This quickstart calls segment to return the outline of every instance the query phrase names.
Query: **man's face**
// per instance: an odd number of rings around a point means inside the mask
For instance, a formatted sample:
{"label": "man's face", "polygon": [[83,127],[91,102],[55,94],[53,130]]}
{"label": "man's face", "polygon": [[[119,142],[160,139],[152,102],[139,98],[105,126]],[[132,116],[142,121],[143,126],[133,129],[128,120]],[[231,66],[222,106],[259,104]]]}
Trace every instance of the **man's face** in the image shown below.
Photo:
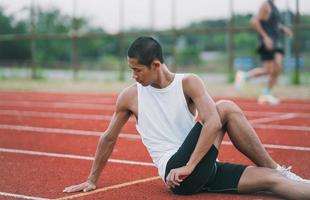
{"label": "man's face", "polygon": [[142,85],[145,86],[151,85],[155,80],[156,78],[156,68],[152,64],[150,68],[142,64],[139,64],[137,59],[133,58],[128,58],[128,64],[129,66],[132,70],[132,78],[134,79]]}

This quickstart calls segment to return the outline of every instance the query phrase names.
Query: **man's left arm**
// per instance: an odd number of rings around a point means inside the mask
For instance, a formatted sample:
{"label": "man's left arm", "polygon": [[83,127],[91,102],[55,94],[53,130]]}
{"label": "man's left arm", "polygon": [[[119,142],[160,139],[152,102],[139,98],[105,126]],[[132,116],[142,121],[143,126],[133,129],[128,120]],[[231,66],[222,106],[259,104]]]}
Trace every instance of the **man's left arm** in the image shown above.
{"label": "man's left arm", "polygon": [[181,167],[176,169],[172,169],[166,178],[168,186],[173,187],[178,185],[189,175],[190,175],[200,161],[210,149],[218,135],[218,134],[222,127],[221,121],[217,111],[215,103],[207,92],[205,87],[202,81],[198,76],[193,75],[189,75],[183,79],[183,86],[184,94],[193,101],[198,111],[198,117],[203,126],[200,136],[198,140],[195,148],[186,166]]}

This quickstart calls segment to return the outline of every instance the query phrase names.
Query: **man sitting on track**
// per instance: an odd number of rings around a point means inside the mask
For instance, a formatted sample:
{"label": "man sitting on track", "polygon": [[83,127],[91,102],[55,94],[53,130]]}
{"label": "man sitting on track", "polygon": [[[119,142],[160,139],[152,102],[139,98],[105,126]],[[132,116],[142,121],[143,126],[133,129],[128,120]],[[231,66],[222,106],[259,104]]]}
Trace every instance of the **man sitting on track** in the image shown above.
{"label": "man sitting on track", "polygon": [[[202,81],[198,76],[191,74],[177,74],[170,72],[164,63],[161,46],[157,41],[150,37],[140,37],[133,42],[128,51],[128,63],[133,72],[132,76],[138,82],[121,91],[116,103],[116,109],[108,128],[100,138],[95,157],[88,179],[83,183],[65,188],[64,192],[90,191],[96,189],[96,183],[113,149],[120,131],[131,115],[134,115],[137,121],[136,127],[141,136],[142,140],[158,169],[159,174],[168,187],[176,194],[193,194],[201,192],[214,192],[247,193],[267,190],[289,199],[310,199],[310,181],[303,179],[286,169],[278,165],[270,156],[264,148],[255,132],[239,107],[231,101],[222,100],[215,103],[207,92]],[[217,162],[218,151],[225,133],[227,133],[236,148],[257,165],[255,166],[248,166],[237,164]]]}

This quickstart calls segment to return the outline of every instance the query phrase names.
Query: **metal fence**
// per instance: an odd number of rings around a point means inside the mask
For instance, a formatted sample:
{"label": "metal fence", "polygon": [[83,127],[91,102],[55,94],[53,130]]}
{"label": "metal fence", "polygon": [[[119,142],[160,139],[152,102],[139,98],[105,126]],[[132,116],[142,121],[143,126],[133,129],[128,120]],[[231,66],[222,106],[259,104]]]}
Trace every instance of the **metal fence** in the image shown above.
{"label": "metal fence", "polygon": [[[100,32],[82,32],[79,28],[74,11],[72,15],[72,28],[70,32],[44,33],[37,32],[35,20],[36,18],[35,7],[32,3],[30,11],[31,29],[29,33],[13,34],[0,34],[0,42],[23,42],[30,47],[31,56],[30,60],[15,61],[9,60],[8,61],[0,60],[0,66],[24,66],[31,69],[30,75],[33,79],[40,77],[41,70],[50,69],[65,69],[70,71],[74,79],[83,78],[80,72],[84,70],[97,72],[98,71],[111,71],[118,72],[114,78],[122,80],[126,79],[128,68],[126,64],[126,50],[129,44],[135,37],[143,35],[151,35],[159,39],[163,45],[167,63],[171,68],[172,71],[217,71],[226,73],[229,81],[232,81],[234,72],[236,67],[258,65],[254,50],[256,45],[255,43],[246,44],[246,48],[239,50],[235,43],[237,33],[246,33],[256,37],[256,34],[251,27],[247,26],[239,27],[235,26],[234,0],[229,0],[229,18],[226,19],[225,26],[221,28],[177,28],[175,25],[176,18],[175,9],[177,1],[171,0],[172,5],[171,16],[172,25],[170,29],[162,30],[154,30],[154,13],[150,13],[151,24],[149,29],[134,31],[125,31],[123,27],[123,22],[125,17],[124,10],[124,0],[120,0],[120,6],[119,10],[120,16],[120,29],[118,33],[111,34]],[[300,83],[300,69],[307,70],[304,66],[310,66],[310,61],[307,57],[310,47],[302,49],[301,44],[301,32],[306,33],[310,32],[310,24],[300,23],[299,4],[299,0],[296,0],[295,10],[293,14],[294,18],[288,24],[292,29],[294,33],[294,41],[286,41],[286,51],[288,55],[286,64],[287,68],[295,74],[294,83]],[[117,49],[113,57],[105,56],[89,57],[80,58],[81,50],[80,45],[86,42],[97,42],[103,39],[115,41],[111,48]],[[38,61],[39,54],[38,49],[45,49],[39,45],[41,41],[52,41],[57,47],[57,43],[65,44],[69,56],[65,59],[60,61],[50,60]],[[225,33],[222,41],[217,41],[217,51],[198,52],[199,58],[192,57],[191,50],[195,52],[199,45],[203,45],[203,41],[210,40],[216,35]],[[190,36],[193,41],[183,39]],[[97,54],[105,54],[106,49]],[[292,52],[288,47],[292,46]],[[117,43],[117,47],[113,46]],[[310,38],[307,41],[309,44]]]}

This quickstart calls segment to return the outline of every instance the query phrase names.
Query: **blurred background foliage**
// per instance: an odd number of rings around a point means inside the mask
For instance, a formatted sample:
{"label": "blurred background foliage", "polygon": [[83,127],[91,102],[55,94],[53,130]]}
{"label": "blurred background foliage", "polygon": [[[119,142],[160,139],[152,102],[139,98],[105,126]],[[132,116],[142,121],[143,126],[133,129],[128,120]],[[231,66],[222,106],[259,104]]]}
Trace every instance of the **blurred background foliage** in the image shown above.
{"label": "blurred background foliage", "polygon": [[[74,28],[81,36],[84,33],[91,33],[95,35],[94,37],[79,37],[75,42],[78,47],[77,56],[78,63],[72,61],[73,57],[72,49],[73,39],[69,37],[61,37],[53,39],[40,38],[36,38],[35,49],[36,47],[36,64],[41,69],[70,69],[75,64],[79,64],[79,69],[108,70],[119,70],[121,65],[126,65],[126,51],[129,45],[136,36],[147,33],[156,37],[163,45],[166,62],[169,65],[178,65],[177,71],[192,71],[227,72],[227,66],[229,65],[228,54],[228,36],[227,28],[229,25],[230,21],[226,19],[213,19],[194,22],[180,30],[166,30],[154,32],[150,30],[139,29],[135,28],[122,33],[116,34],[109,34],[99,27],[92,26],[88,20],[83,18],[72,18],[72,16],[65,15],[55,8],[43,11],[40,7],[35,7],[35,14],[34,25],[36,34],[52,34],[63,33],[67,36],[73,33]],[[240,27],[240,31],[234,31],[233,38],[233,57],[248,57],[258,62],[258,56],[256,56],[257,39],[257,35],[250,27],[250,20],[252,16],[249,13],[244,15],[235,15],[233,22],[235,27]],[[0,67],[30,67],[32,58],[31,49],[31,38],[19,40],[0,40]],[[0,35],[10,38],[13,34],[26,35],[33,31],[30,19],[17,20],[12,16],[5,15],[4,8],[0,8]],[[300,32],[300,51],[303,57],[303,66],[310,66],[310,31],[306,29]],[[310,15],[302,15],[300,20],[302,24],[310,24]],[[212,30],[206,32],[202,31],[195,33],[190,30]],[[282,15],[288,14],[293,19],[294,13],[282,13]],[[308,67],[302,69],[307,72],[310,70]],[[119,34],[124,34],[121,42]],[[294,44],[294,38],[291,44],[292,48]],[[223,30],[221,31],[211,31],[213,30]]]}

